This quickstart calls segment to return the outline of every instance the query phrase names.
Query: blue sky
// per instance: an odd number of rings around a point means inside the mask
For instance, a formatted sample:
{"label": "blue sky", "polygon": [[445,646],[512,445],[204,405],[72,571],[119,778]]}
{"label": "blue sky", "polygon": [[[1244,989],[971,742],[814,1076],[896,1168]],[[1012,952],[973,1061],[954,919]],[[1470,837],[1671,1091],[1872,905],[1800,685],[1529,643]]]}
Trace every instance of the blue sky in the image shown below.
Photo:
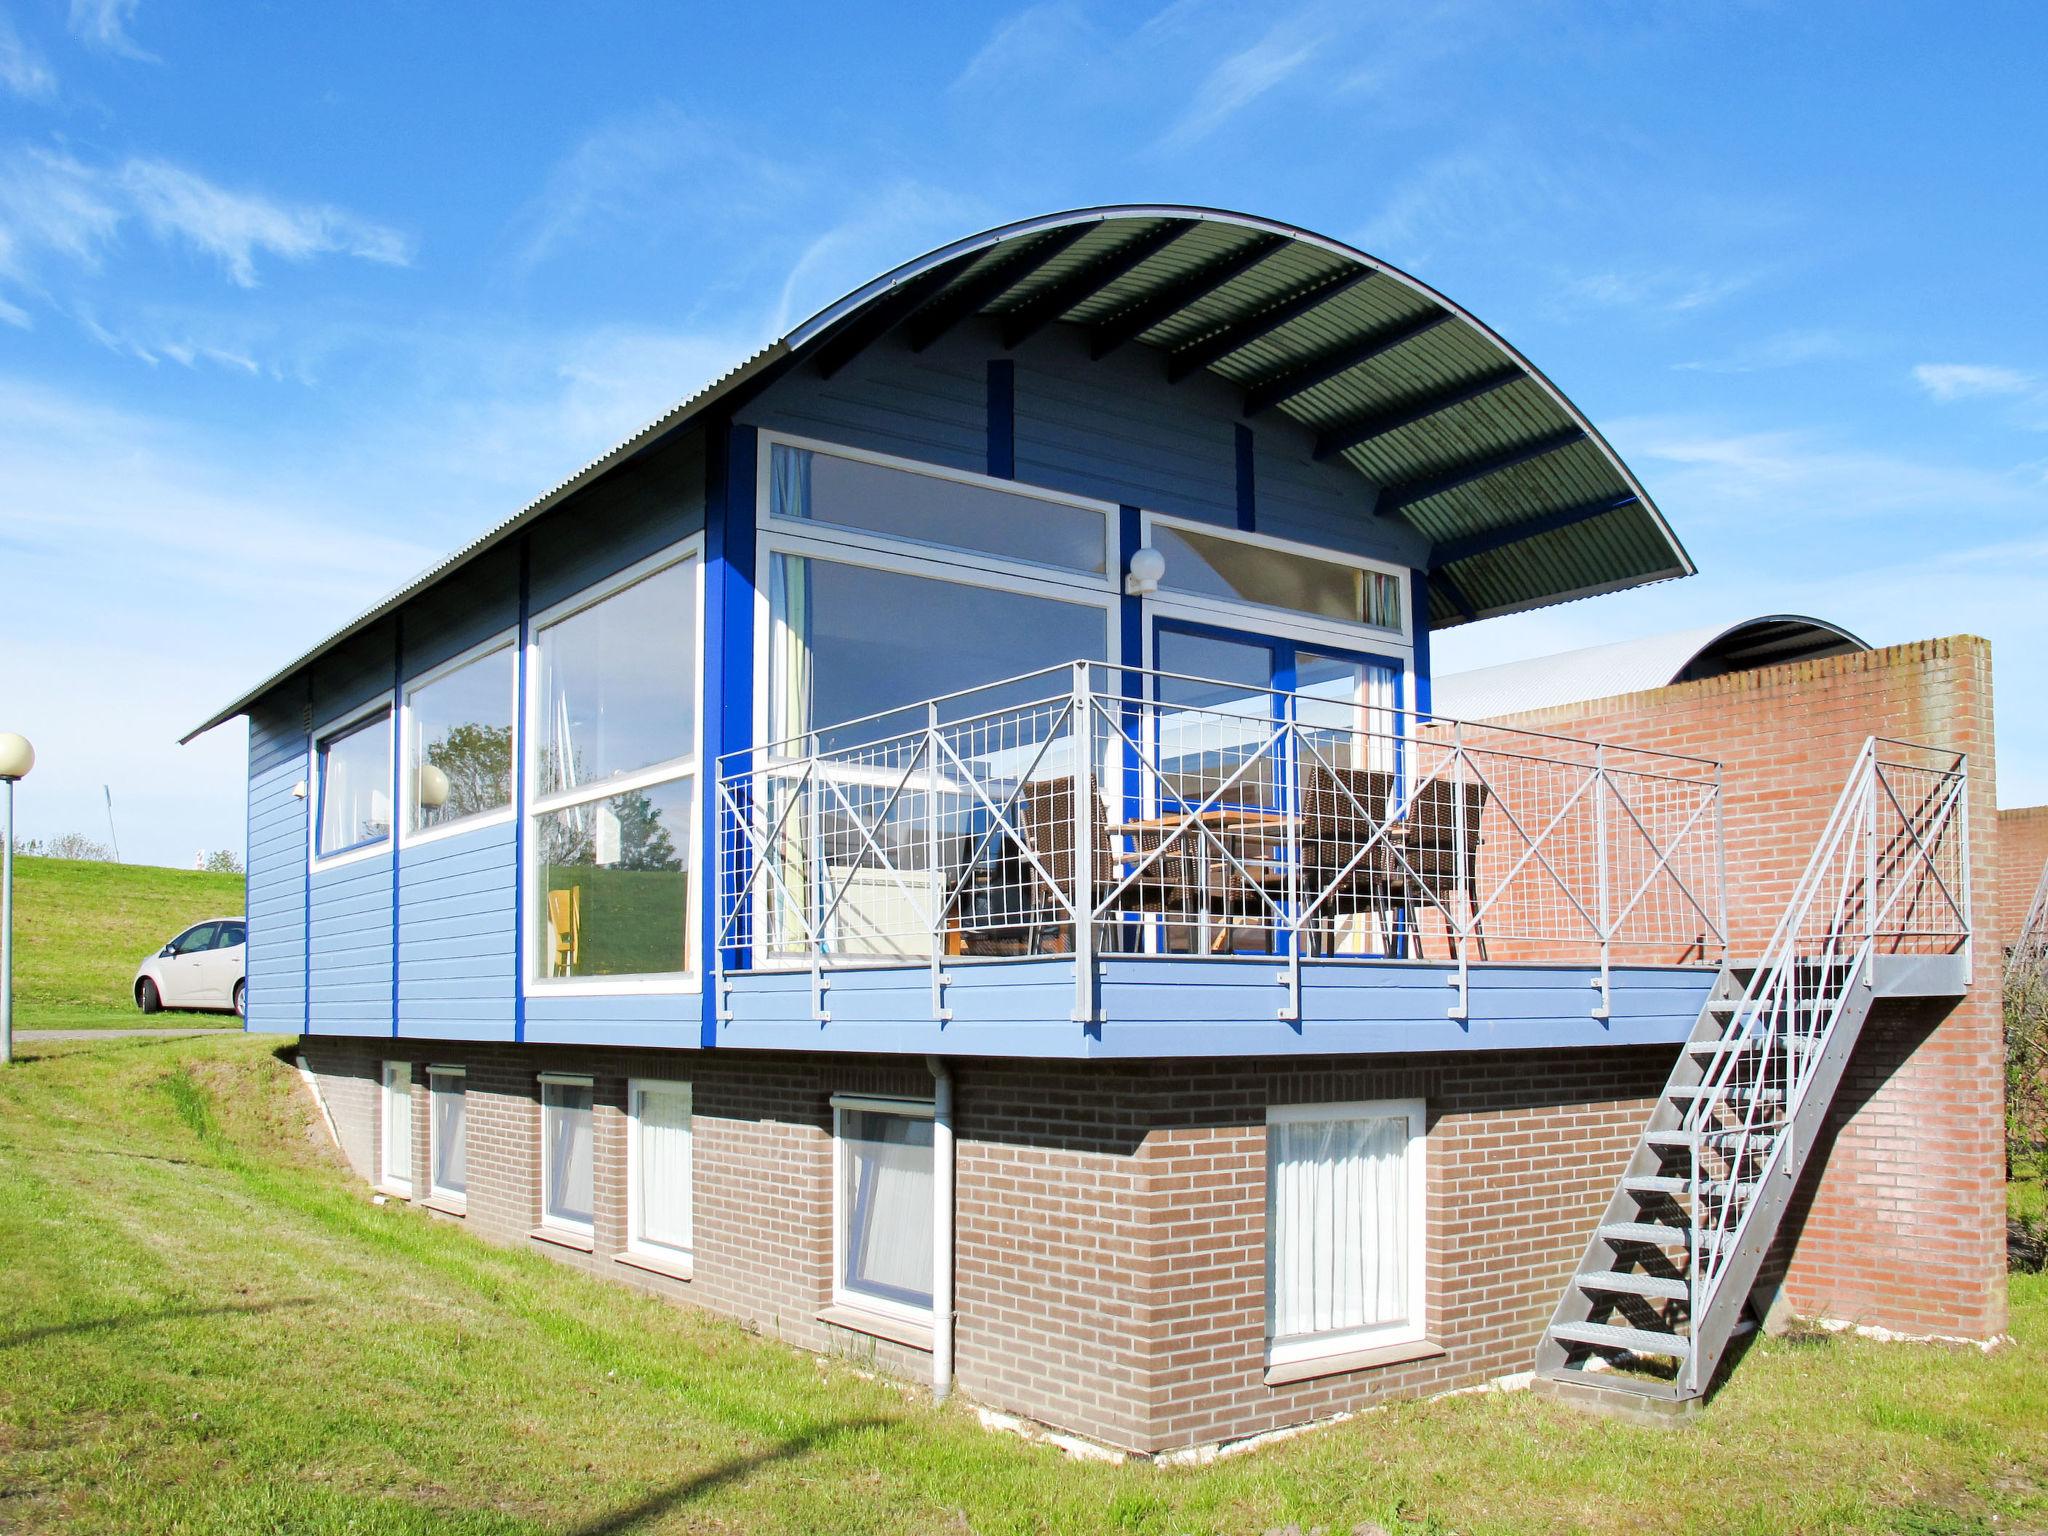
{"label": "blue sky", "polygon": [[104,832],[101,785],[112,785],[126,857],[172,863],[243,840],[242,728],[178,749],[175,737],[245,685],[778,333],[876,272],[964,232],[1065,205],[1166,199],[1247,209],[1355,242],[1451,294],[1529,354],[1601,425],[1659,500],[1703,570],[1694,580],[1458,631],[1438,645],[1445,669],[1781,608],[1828,615],[1880,643],[1969,630],[1991,638],[1999,664],[2001,801],[2048,800],[2048,310],[2039,290],[2048,233],[2048,111],[2039,82],[2048,12],[2018,4],[1946,14],[1909,4],[1233,4],[968,6],[204,6],[153,0],[0,0],[0,726],[30,734],[42,761],[22,793],[22,833]]}

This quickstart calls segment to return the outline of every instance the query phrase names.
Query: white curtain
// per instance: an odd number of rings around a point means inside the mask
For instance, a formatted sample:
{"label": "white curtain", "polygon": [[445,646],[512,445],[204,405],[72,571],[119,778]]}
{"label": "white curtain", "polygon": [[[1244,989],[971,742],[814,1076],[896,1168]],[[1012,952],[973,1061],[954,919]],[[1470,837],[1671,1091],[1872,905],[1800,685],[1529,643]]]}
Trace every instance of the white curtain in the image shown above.
{"label": "white curtain", "polygon": [[687,1089],[642,1090],[637,1093],[636,1146],[635,1235],[641,1240],[687,1252],[692,1242],[692,1147],[691,1102]]}
{"label": "white curtain", "polygon": [[929,1304],[933,1266],[933,1181],[932,1122],[927,1119],[865,1111],[847,1111],[843,1130],[846,1143],[847,1258],[846,1279],[850,1287],[897,1295],[897,1299]]}
{"label": "white curtain", "polygon": [[548,1171],[546,1216],[585,1225],[592,1221],[593,1187],[591,1116],[592,1091],[586,1087],[550,1084],[544,1086],[543,1128]]}
{"label": "white curtain", "polygon": [[1334,1333],[1398,1324],[1409,1320],[1408,1278],[1413,1257],[1409,1189],[1407,1115],[1284,1121],[1269,1126],[1269,1240],[1272,1252],[1272,1332],[1276,1339]]}
{"label": "white curtain", "polygon": [[411,1150],[412,1138],[410,1066],[396,1062],[385,1067],[385,1099],[384,1176],[387,1181],[409,1184],[412,1172]]}
{"label": "white curtain", "polygon": [[464,1142],[464,1089],[460,1079],[447,1086],[437,1083],[432,1094],[432,1136],[434,1159],[433,1183],[436,1188],[457,1194],[466,1192],[466,1156]]}

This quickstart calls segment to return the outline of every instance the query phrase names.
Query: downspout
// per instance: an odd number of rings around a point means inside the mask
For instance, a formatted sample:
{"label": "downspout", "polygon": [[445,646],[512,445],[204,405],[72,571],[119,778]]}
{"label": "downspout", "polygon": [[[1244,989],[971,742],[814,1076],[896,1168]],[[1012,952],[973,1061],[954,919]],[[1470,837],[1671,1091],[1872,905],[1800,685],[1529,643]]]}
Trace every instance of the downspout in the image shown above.
{"label": "downspout", "polygon": [[953,1378],[954,1342],[955,1155],[953,1075],[946,1061],[933,1054],[926,1061],[934,1081],[933,1148],[933,1340],[932,1385],[935,1400],[942,1401],[949,1396]]}

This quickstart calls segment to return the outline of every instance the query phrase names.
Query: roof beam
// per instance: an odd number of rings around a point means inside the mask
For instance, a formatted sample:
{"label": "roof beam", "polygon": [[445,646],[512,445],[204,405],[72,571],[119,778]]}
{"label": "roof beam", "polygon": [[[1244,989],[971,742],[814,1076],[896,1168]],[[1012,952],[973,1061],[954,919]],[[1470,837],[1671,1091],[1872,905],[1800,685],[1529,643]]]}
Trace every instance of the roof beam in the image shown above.
{"label": "roof beam", "polygon": [[1097,325],[1091,333],[1091,358],[1098,361],[1125,344],[1192,305],[1288,244],[1286,237],[1271,233],[1258,236]]}
{"label": "roof beam", "polygon": [[1248,419],[1422,336],[1455,318],[1448,311],[1437,309],[1425,315],[1378,332],[1333,352],[1323,354],[1297,369],[1250,385],[1242,414]]}
{"label": "roof beam", "polygon": [[1012,311],[1001,317],[1003,346],[1008,351],[1104,289],[1197,225],[1194,219],[1175,219],[1164,221],[1030,296]]}
{"label": "roof beam", "polygon": [[1444,595],[1467,622],[1475,622],[1478,616],[1474,605],[1462,588],[1448,573],[1432,571],[1429,577],[1430,586]]}
{"label": "roof beam", "polygon": [[1168,382],[1175,383],[1260,339],[1373,276],[1374,269],[1356,266],[1314,279],[1267,308],[1236,321],[1205,338],[1175,351],[1168,362]]}
{"label": "roof beam", "polygon": [[1429,570],[1434,573],[1451,564],[1512,546],[1545,533],[1576,525],[1634,505],[1640,499],[1633,493],[1624,493],[1613,497],[1547,512],[1493,530],[1441,541],[1433,546],[1429,558]]}
{"label": "roof beam", "polygon": [[820,377],[829,379],[868,346],[881,339],[961,272],[972,259],[972,255],[955,258],[906,281],[845,318],[835,330],[818,345],[812,356]]}
{"label": "roof beam", "polygon": [[1384,488],[1374,508],[1377,516],[1388,516],[1421,502],[1552,454],[1587,439],[1585,428],[1573,426],[1510,449],[1468,462],[1429,479]]}
{"label": "roof beam", "polygon": [[1093,223],[1078,223],[1057,228],[1023,248],[982,267],[934,305],[909,328],[910,350],[921,354],[950,329],[1026,279],[1084,235],[1099,226]]}
{"label": "roof beam", "polygon": [[1352,419],[1319,435],[1313,455],[1319,462],[1491,393],[1524,377],[1522,369],[1510,367],[1491,371],[1454,388],[1415,395],[1372,414]]}

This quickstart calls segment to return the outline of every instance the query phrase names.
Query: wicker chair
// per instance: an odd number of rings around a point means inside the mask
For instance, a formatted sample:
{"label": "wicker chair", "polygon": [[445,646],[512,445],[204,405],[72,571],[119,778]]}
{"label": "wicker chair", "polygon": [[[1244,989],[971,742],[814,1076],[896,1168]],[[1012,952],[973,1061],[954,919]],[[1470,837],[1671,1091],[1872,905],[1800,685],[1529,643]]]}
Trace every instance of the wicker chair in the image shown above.
{"label": "wicker chair", "polygon": [[[1458,811],[1459,785],[1434,779],[1417,791],[1408,811],[1409,834],[1405,852],[1413,883],[1446,911],[1455,895],[1463,894],[1470,908],[1476,906],[1476,862],[1482,835],[1483,812],[1490,793],[1485,784],[1469,782],[1462,786],[1464,802],[1461,841]],[[1482,960],[1486,955],[1485,936],[1475,917],[1474,932]]]}
{"label": "wicker chair", "polygon": [[1334,945],[1337,919],[1359,913],[1386,914],[1407,904],[1410,893],[1405,873],[1386,836],[1382,836],[1360,857],[1360,850],[1384,826],[1395,775],[1379,770],[1331,768],[1311,762],[1302,771],[1301,887],[1305,901],[1324,896],[1316,912],[1326,923],[1326,941]]}

